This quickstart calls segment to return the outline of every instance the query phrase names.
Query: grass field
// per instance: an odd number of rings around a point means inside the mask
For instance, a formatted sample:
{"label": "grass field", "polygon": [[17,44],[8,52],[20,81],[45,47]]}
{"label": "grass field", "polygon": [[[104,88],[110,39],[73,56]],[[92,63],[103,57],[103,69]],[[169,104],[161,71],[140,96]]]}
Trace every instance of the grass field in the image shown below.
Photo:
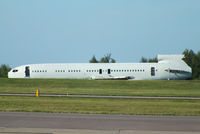
{"label": "grass field", "polygon": [[[74,98],[52,97],[28,97],[6,96],[0,96],[0,111],[17,111],[46,112],[69,113],[81,113],[114,114],[128,114],[151,115],[191,115],[200,116],[200,100],[172,100],[142,99],[115,99],[93,98]],[[58,79],[5,79],[1,78],[0,81],[0,93],[28,93],[35,94],[37,88],[39,89],[41,94],[74,94],[97,95],[114,95],[137,96],[187,96],[200,97],[200,81],[196,80],[186,81],[134,81],[100,80],[80,80]]]}
{"label": "grass field", "polygon": [[49,97],[38,97],[40,98],[32,97],[16,97],[12,96],[8,97],[4,96],[4,97],[0,96],[0,111],[15,111],[42,112],[46,112],[69,113],[82,113],[113,114],[125,114],[148,115],[200,115],[200,101],[194,100],[152,100],[132,99],[114,99],[80,98],[65,98],[59,97],[55,98]]}
{"label": "grass field", "polygon": [[165,80],[157,81],[134,81],[112,80],[80,80],[58,79],[10,79],[0,78],[0,93],[35,93],[36,89],[39,89],[41,94],[74,94],[97,95],[113,95],[136,96],[187,96],[200,97],[200,80],[190,80],[186,81],[182,80],[178,81],[163,81]]}

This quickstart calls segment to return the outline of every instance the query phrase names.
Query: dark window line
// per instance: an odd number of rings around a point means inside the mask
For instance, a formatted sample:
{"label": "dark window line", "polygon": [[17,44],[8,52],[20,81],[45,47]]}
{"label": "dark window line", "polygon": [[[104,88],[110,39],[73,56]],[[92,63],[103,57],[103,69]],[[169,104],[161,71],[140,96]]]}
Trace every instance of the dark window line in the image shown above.
{"label": "dark window line", "polygon": [[46,73],[48,71],[46,70],[32,70],[33,74],[35,72],[36,73],[41,72],[42,73]]}
{"label": "dark window line", "polygon": [[[124,73],[129,72],[145,72],[145,69],[125,69],[127,70],[121,69],[109,69],[110,72],[126,72]],[[55,70],[55,72],[62,72],[60,73],[64,72],[62,73],[69,72],[77,72],[75,73],[80,72],[82,71],[80,70],[76,70],[71,69],[67,70]],[[32,70],[32,72],[34,72],[38,73],[39,72],[44,73],[48,71],[46,70]],[[87,70],[85,71],[91,73],[95,72],[99,73],[99,70]],[[158,71],[157,68],[155,71],[155,67],[153,70],[151,67],[151,72]],[[102,72],[108,72],[108,70],[102,70]]]}
{"label": "dark window line", "polygon": [[[109,69],[105,70],[101,70],[104,72],[109,72],[107,71],[114,72],[145,72],[145,70],[143,69],[127,69],[129,70],[118,69],[110,70],[112,69]],[[86,72],[99,72],[99,70],[86,70]],[[157,70],[156,69],[156,71],[157,71]]]}
{"label": "dark window line", "polygon": [[75,70],[69,69],[71,70],[55,70],[55,72],[62,72],[60,73],[64,72],[62,73],[69,72],[77,72],[75,73],[80,72],[82,71],[77,69]]}

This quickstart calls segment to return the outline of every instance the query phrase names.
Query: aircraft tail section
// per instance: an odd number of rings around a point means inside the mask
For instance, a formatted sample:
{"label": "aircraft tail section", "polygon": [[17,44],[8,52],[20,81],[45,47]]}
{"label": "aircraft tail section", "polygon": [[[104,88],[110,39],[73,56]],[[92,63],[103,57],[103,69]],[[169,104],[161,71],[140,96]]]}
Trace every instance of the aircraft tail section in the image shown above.
{"label": "aircraft tail section", "polygon": [[187,63],[183,60],[184,56],[185,55],[158,55],[158,63],[162,63],[161,64],[163,63],[167,65],[165,69],[165,71],[171,73],[169,74],[174,74],[173,78],[174,76],[174,78],[179,75],[183,75],[184,78],[191,78],[192,72],[192,71],[191,67],[187,65]]}

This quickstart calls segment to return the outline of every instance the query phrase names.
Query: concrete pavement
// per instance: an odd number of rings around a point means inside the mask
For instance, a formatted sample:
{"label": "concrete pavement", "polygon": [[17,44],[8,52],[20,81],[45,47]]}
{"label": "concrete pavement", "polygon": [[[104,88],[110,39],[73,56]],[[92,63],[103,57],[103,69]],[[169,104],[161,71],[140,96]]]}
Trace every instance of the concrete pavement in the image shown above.
{"label": "concrete pavement", "polygon": [[94,114],[71,114],[47,113],[25,112],[0,112],[0,133],[7,134],[20,134],[18,133],[27,134],[86,134],[130,134],[134,133],[139,134],[200,134],[200,116],[156,116],[134,115],[116,115]]}

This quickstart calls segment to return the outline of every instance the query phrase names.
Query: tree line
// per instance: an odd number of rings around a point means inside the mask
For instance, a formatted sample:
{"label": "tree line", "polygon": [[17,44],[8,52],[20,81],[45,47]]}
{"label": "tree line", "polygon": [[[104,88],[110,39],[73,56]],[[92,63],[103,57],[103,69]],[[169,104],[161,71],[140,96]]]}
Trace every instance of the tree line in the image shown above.
{"label": "tree line", "polygon": [[154,63],[158,62],[158,61],[157,57],[153,58],[150,58],[148,59],[144,57],[142,57],[140,61],[140,62],[145,63]]}
{"label": "tree line", "polygon": [[116,63],[116,60],[112,58],[111,57],[111,53],[110,53],[106,55],[103,56],[105,57],[103,57],[99,60],[96,59],[95,55],[93,55],[93,57],[88,61],[91,63]]}

